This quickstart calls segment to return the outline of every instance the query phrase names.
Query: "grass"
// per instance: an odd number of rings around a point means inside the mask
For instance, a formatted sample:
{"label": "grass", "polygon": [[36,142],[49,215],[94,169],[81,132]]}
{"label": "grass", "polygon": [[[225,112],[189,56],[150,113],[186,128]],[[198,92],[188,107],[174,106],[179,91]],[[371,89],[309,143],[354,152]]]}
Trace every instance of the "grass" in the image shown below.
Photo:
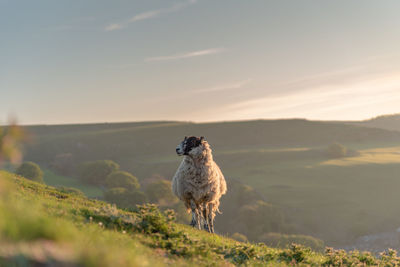
{"label": "grass", "polygon": [[360,155],[353,157],[344,158],[328,160],[321,163],[321,165],[347,166],[350,166],[364,164],[400,164],[400,147],[396,146],[397,147],[391,147],[368,149],[359,151]]}
{"label": "grass", "polygon": [[[92,198],[103,198],[103,191],[99,187],[91,185],[85,184],[73,177],[69,177],[56,174],[51,170],[40,166],[43,172],[43,179],[45,184],[56,187],[69,187],[78,189],[84,193],[87,197]],[[6,171],[14,173],[16,168],[16,166],[10,163],[7,163],[0,166],[0,170],[2,169]]]}
{"label": "grass", "polygon": [[[72,154],[74,162],[79,163],[89,160],[108,159],[117,161],[123,170],[129,171],[142,181],[155,175],[160,175],[168,179],[172,179],[181,159],[175,155],[175,146],[187,135],[204,135],[211,145],[214,157],[228,180],[228,195],[229,193],[229,180],[234,179],[253,187],[266,201],[282,208],[289,223],[294,226],[293,233],[314,236],[323,240],[328,245],[338,247],[352,245],[357,238],[364,235],[392,231],[400,226],[399,209],[400,195],[397,191],[400,186],[398,175],[400,168],[399,156],[395,153],[400,141],[400,133],[381,129],[369,128],[342,123],[320,122],[301,120],[251,121],[215,123],[155,122],[79,125],[33,126],[27,128],[34,136],[34,142],[26,148],[26,159],[45,165],[53,161],[58,154],[68,153]],[[359,156],[334,160],[327,158],[321,151],[334,142],[339,142],[347,147],[361,152]],[[89,196],[96,197],[100,192],[94,191],[70,180],[50,175],[46,182],[52,185],[60,184],[79,188]],[[218,224],[218,219],[223,218],[224,214],[217,216],[216,227],[220,232],[224,232],[224,225]]]}
{"label": "grass", "polygon": [[234,154],[223,157],[216,157],[222,168],[226,177],[234,178],[257,189],[268,201],[281,207],[286,211],[286,216],[296,227],[297,232],[314,236],[323,240],[329,245],[338,247],[350,244],[359,236],[388,231],[395,231],[400,224],[398,216],[400,209],[397,204],[400,200],[400,196],[397,192],[400,187],[400,181],[398,174],[400,170],[400,161],[399,146],[392,146],[362,149],[360,156],[332,160],[328,160],[320,152],[324,147],[312,147],[308,150],[300,151],[272,152],[249,151],[246,155]]}
{"label": "grass", "polygon": [[71,187],[76,188],[80,190],[87,196],[91,198],[102,198],[103,196],[103,192],[99,187],[90,185],[84,184],[80,181],[77,179],[72,177],[68,177],[56,174],[52,171],[48,169],[44,169],[43,171],[44,175],[43,178],[46,184],[52,186],[58,187],[59,186]]}
{"label": "grass", "polygon": [[13,175],[1,170],[0,175],[0,255],[0,266],[28,266],[36,264],[59,266],[148,266],[231,266],[235,265],[250,266],[397,266],[400,262],[395,251],[389,250],[378,258],[374,257],[371,253],[354,251],[350,253],[329,248],[323,253],[317,253],[308,248],[294,244],[286,249],[271,248],[262,244],[242,243],[222,236],[209,234],[203,231],[199,231],[187,226],[174,223],[174,214],[170,212],[161,213],[154,205],[139,206],[135,211],[122,210],[100,201],[92,200],[80,196],[63,193],[52,187],[36,183]]}

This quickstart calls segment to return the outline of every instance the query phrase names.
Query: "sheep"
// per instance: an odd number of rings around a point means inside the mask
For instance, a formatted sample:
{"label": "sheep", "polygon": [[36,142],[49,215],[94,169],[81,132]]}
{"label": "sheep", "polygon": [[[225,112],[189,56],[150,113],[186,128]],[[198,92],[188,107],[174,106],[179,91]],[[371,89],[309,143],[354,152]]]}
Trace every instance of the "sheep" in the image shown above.
{"label": "sheep", "polygon": [[203,217],[204,223],[204,229],[210,233],[214,233],[214,220],[216,212],[219,212],[220,197],[227,192],[227,187],[225,179],[218,165],[214,162],[211,149],[207,141],[202,137],[198,138],[194,136],[189,137],[185,137],[183,141],[176,147],[176,153],[180,156],[184,157],[177,171],[172,180],[172,192],[182,201],[183,201],[188,212],[192,211],[192,217],[191,226],[201,229],[201,220]]}

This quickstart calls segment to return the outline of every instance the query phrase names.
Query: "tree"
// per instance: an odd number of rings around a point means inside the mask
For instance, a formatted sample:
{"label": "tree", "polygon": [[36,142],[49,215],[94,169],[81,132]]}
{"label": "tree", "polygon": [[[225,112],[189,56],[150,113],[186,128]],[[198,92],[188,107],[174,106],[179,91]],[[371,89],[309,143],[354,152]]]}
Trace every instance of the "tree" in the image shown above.
{"label": "tree", "polygon": [[78,169],[80,179],[87,183],[97,185],[105,185],[105,183],[107,176],[111,174],[111,173],[119,170],[119,165],[113,161],[109,160],[100,160],[96,161],[86,162],[80,165]]}
{"label": "tree", "polygon": [[121,187],[125,188],[129,190],[136,190],[140,188],[140,185],[137,178],[131,174],[127,172],[123,171],[115,171],[108,175],[106,179],[105,183],[108,188],[114,188]]}
{"label": "tree", "polygon": [[72,194],[81,196],[85,196],[85,194],[80,190],[76,188],[70,187],[60,186],[55,187],[61,192],[64,193]]}
{"label": "tree", "polygon": [[20,162],[22,155],[21,151],[22,145],[27,138],[27,135],[25,131],[14,123],[12,123],[7,127],[0,127],[0,165],[4,160],[8,160],[14,163]]}
{"label": "tree", "polygon": [[332,158],[338,158],[345,157],[348,155],[348,151],[346,147],[338,143],[333,143],[335,144],[331,144],[327,149],[327,155]]}
{"label": "tree", "polygon": [[170,206],[177,202],[178,200],[174,195],[172,192],[171,187],[171,182],[163,179],[151,183],[146,186],[145,192],[151,203],[159,204],[161,206]]}
{"label": "tree", "polygon": [[142,192],[138,190],[130,191],[125,188],[119,187],[117,188],[112,188],[108,190],[104,193],[104,196],[105,200],[118,206],[122,208],[131,208],[136,206],[134,205],[138,205],[146,203],[147,201],[146,195]]}
{"label": "tree", "polygon": [[244,232],[242,229],[242,233],[246,235],[250,240],[256,240],[262,233],[271,232],[280,232],[284,231],[286,227],[283,212],[279,207],[269,203],[262,201],[257,201],[257,202],[242,206],[238,211],[237,216],[239,225],[244,225],[245,227]]}
{"label": "tree", "polygon": [[31,162],[25,162],[19,166],[16,171],[16,174],[22,176],[26,178],[40,183],[44,183],[43,178],[43,173],[39,166],[35,163]]}
{"label": "tree", "polygon": [[242,234],[235,232],[237,233],[232,234],[231,237],[231,238],[240,242],[248,242],[248,240],[246,236]]}
{"label": "tree", "polygon": [[258,241],[262,242],[269,246],[276,247],[286,248],[287,247],[293,243],[303,245],[307,247],[311,247],[314,250],[321,251],[323,250],[325,246],[323,241],[314,237],[305,235],[290,235],[272,232],[271,232],[263,234],[259,237]]}

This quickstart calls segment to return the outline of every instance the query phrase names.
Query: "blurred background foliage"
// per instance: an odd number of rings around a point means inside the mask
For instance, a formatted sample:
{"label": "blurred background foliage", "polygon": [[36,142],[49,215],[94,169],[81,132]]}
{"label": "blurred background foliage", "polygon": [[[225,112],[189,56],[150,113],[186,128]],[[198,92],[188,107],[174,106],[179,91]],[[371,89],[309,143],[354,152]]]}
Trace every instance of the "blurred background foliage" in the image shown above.
{"label": "blurred background foliage", "polygon": [[[59,187],[71,192],[75,188],[89,197],[105,200],[127,209],[135,209],[136,204],[152,202],[164,210],[171,208],[177,212],[178,221],[186,223],[190,217],[181,202],[171,192],[170,181],[181,160],[175,153],[175,147],[185,135],[204,135],[211,145],[215,160],[220,166],[228,182],[228,192],[221,200],[221,214],[216,217],[216,229],[219,233],[234,236],[238,239],[273,244],[285,244],[291,240],[309,244],[312,237],[317,248],[323,239],[326,245],[343,246],[354,244],[358,239],[370,234],[393,231],[399,227],[400,219],[396,216],[400,211],[397,204],[400,198],[397,192],[400,182],[396,175],[400,170],[400,132],[392,129],[396,121],[385,120],[385,124],[380,123],[378,129],[376,120],[368,122],[321,122],[296,119],[290,120],[280,120],[209,123],[165,122],[150,122],[74,125],[28,126],[20,129],[31,133],[30,142],[23,147],[24,159],[38,164],[43,172],[43,179],[46,184]],[[14,172],[18,166],[4,160],[3,168]],[[381,125],[391,126],[389,130]]]}

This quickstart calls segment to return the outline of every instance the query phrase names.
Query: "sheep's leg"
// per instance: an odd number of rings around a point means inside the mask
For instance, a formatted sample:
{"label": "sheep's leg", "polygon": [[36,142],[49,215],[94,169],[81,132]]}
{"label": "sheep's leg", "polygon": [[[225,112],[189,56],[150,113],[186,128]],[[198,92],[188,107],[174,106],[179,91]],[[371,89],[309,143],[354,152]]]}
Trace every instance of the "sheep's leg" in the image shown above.
{"label": "sheep's leg", "polygon": [[207,207],[208,211],[208,216],[206,217],[208,221],[208,229],[210,233],[214,233],[214,223],[213,223],[215,215],[214,212],[213,208],[214,208],[212,203],[208,203]]}
{"label": "sheep's leg", "polygon": [[196,220],[197,224],[197,229],[200,230],[201,230],[201,216],[202,218],[201,212],[199,207],[197,205],[196,210],[196,218],[197,216]]}
{"label": "sheep's leg", "polygon": [[192,221],[190,225],[194,227],[197,226],[198,229],[201,230],[201,216],[198,205],[192,200],[191,201],[192,219]]}
{"label": "sheep's leg", "polygon": [[192,220],[190,224],[193,228],[194,227],[197,225],[196,214],[196,206],[193,200],[190,201],[190,206],[192,213]]}
{"label": "sheep's leg", "polygon": [[207,205],[206,203],[203,207],[202,213],[203,211],[204,225],[204,230],[208,231],[209,233],[210,231],[210,229],[208,223],[208,215],[209,211],[208,210]]}
{"label": "sheep's leg", "polygon": [[195,211],[192,210],[192,219],[190,223],[190,226],[195,227],[196,225]]}

